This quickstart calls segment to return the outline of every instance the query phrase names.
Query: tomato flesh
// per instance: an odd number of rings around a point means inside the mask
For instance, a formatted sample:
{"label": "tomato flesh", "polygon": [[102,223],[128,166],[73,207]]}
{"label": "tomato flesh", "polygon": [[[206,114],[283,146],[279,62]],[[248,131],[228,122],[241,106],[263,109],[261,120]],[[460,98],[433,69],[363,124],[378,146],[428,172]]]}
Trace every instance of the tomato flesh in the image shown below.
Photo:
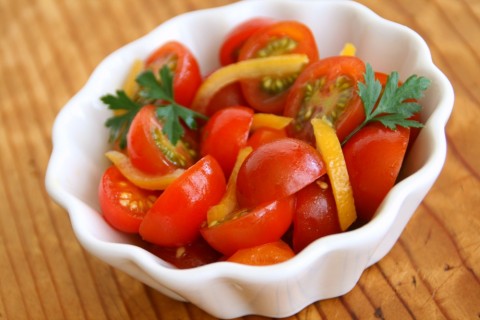
{"label": "tomato flesh", "polygon": [[226,185],[224,174],[218,162],[212,157],[208,155],[189,168],[166,189],[155,202],[146,215],[140,226],[140,234],[144,240],[161,246],[174,247],[182,246],[192,242],[199,236],[201,224],[207,219],[207,212],[210,207],[219,202],[225,191]]}
{"label": "tomato flesh", "polygon": [[260,146],[247,157],[240,168],[237,179],[237,199],[241,207],[251,208],[263,203],[269,202],[289,196],[316,180],[326,172],[324,164],[317,151],[310,145],[300,140],[289,138],[283,138]]}
{"label": "tomato flesh", "polygon": [[[301,23],[294,21],[281,21],[270,25],[259,30],[250,37],[242,47],[239,56],[239,60],[244,60],[254,58],[297,53],[307,55],[310,63],[318,60],[318,52],[313,34],[308,27]],[[241,81],[242,88],[245,98],[251,107],[260,112],[277,113],[283,112],[288,90],[295,80],[297,74],[287,74],[280,77],[275,76],[265,77],[261,79],[251,79]]]}
{"label": "tomato flesh", "polygon": [[238,57],[240,49],[249,37],[253,34],[260,29],[273,23],[274,23],[274,20],[264,17],[256,17],[247,20],[239,24],[228,33],[225,39],[220,48],[219,54],[220,60],[221,65],[224,66],[238,61]]}
{"label": "tomato flesh", "polygon": [[229,107],[218,111],[209,119],[202,132],[202,138],[200,151],[202,156],[209,154],[213,156],[220,164],[227,178],[230,175],[236,160],[239,150],[246,146],[250,128],[253,118],[253,110],[249,108],[240,106],[235,107]]}
{"label": "tomato flesh", "polygon": [[154,245],[147,246],[147,250],[151,252],[160,258],[172,264],[180,269],[192,268],[215,262],[221,258],[221,254],[208,245],[204,239],[200,237],[192,243],[179,247],[166,247]]}
{"label": "tomato flesh", "polygon": [[146,213],[158,197],[158,193],[141,189],[130,182],[125,178],[115,166],[110,166],[104,173],[98,188],[99,200],[102,213],[106,221],[116,229],[128,233],[138,233],[140,225]]}
{"label": "tomato flesh", "polygon": [[133,165],[144,172],[152,174],[168,174],[179,168],[186,168],[190,166],[194,163],[196,155],[195,149],[190,141],[188,136],[179,141],[176,146],[173,146],[166,135],[162,131],[163,124],[156,118],[155,113],[156,106],[149,105],[142,108],[134,118],[127,136],[127,148],[128,154]]}
{"label": "tomato flesh", "polygon": [[233,262],[250,265],[270,265],[275,264],[286,261],[290,259],[296,255],[291,248],[283,241],[279,240],[279,241],[267,243],[265,244],[249,248],[239,250],[229,257],[226,261]]}
{"label": "tomato flesh", "polygon": [[173,85],[174,100],[178,103],[189,108],[193,100],[195,94],[202,81],[200,70],[197,60],[187,47],[176,41],[169,41],[160,47],[147,58],[145,63],[147,68],[152,70],[156,76],[160,69],[166,64],[174,74]]}
{"label": "tomato flesh", "polygon": [[352,188],[356,208],[359,219],[365,222],[370,220],[386,195],[394,185],[402,165],[408,144],[410,132],[408,128],[398,127],[397,130],[392,130],[379,123],[372,123],[363,128],[349,139],[343,148],[345,159]]}
{"label": "tomato flesh", "polygon": [[255,208],[253,210],[241,209],[230,214],[226,219],[213,226],[201,228],[201,233],[203,237],[213,248],[227,256],[231,255],[238,250],[252,247],[279,240],[289,227],[292,221],[295,204],[295,199],[293,195]]}
{"label": "tomato flesh", "polygon": [[312,242],[324,236],[341,232],[338,218],[336,206],[331,187],[327,179],[321,179],[299,191],[296,195],[297,199],[296,209],[293,222],[293,247],[295,252],[299,252]]}
{"label": "tomato flesh", "polygon": [[288,129],[289,135],[309,142],[314,143],[313,129],[310,122],[311,118],[322,118],[332,123],[336,130],[339,140],[343,141],[347,135],[357,127],[365,118],[362,102],[357,93],[357,84],[363,77],[365,70],[365,65],[363,61],[355,57],[339,56],[322,59],[308,66],[300,75],[292,87],[287,100],[284,115],[294,119]]}

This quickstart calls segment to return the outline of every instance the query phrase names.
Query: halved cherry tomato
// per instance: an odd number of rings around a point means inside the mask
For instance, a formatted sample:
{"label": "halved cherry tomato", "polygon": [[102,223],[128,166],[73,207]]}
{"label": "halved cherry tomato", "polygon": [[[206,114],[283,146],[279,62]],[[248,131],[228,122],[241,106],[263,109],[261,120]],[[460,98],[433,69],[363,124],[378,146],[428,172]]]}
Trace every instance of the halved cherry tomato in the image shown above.
{"label": "halved cherry tomato", "polygon": [[299,76],[291,88],[286,104],[284,115],[295,118],[288,129],[290,135],[312,143],[315,141],[310,121],[313,118],[323,118],[332,123],[341,142],[352,131],[365,119],[365,115],[362,102],[357,92],[357,82],[362,80],[365,69],[365,63],[358,58],[350,56],[337,56],[322,59],[308,66]]}
{"label": "halved cherry tomato", "polygon": [[247,142],[247,145],[252,147],[253,149],[257,149],[258,147],[267,143],[287,137],[287,132],[283,129],[275,129],[263,127],[259,128],[252,133]]}
{"label": "halved cherry tomato", "polygon": [[403,162],[409,139],[409,128],[397,127],[397,130],[392,130],[379,123],[372,123],[367,125],[349,139],[343,148],[344,155],[352,187],[355,204],[358,216],[364,222],[370,220],[386,195],[394,185]]}
{"label": "halved cherry tomato", "polygon": [[196,59],[189,49],[182,44],[176,41],[169,41],[161,46],[146,59],[146,68],[151,69],[157,76],[159,71],[164,65],[167,65],[173,73],[173,84],[174,100],[178,103],[184,106],[189,107],[193,99],[196,92],[202,81],[199,65]]}
{"label": "halved cherry tomato", "polygon": [[305,142],[296,139],[288,138],[284,138],[262,145],[255,150],[246,158],[239,171],[237,179],[237,197],[240,207],[252,208],[260,204],[270,202],[293,194],[322,176],[326,171],[323,161],[316,150],[311,146]]}
{"label": "halved cherry tomato", "polygon": [[192,268],[218,261],[222,255],[211,247],[203,238],[200,237],[192,243],[179,247],[166,247],[154,245],[147,246],[146,249],[160,258],[172,264],[180,269]]}
{"label": "halved cherry tomato", "polygon": [[103,215],[106,221],[115,228],[121,231],[129,233],[138,233],[140,225],[146,213],[154,203],[158,196],[158,192],[144,190],[137,187],[126,179],[115,166],[110,166],[103,174],[98,190],[100,206]]}
{"label": "halved cherry tomato", "polygon": [[224,174],[218,162],[212,157],[208,155],[200,160],[188,169],[167,188],[155,202],[143,220],[140,227],[140,234],[144,240],[163,246],[182,246],[192,242],[197,238],[200,232],[200,226],[206,219],[208,209],[213,205],[219,202],[225,191],[226,185]]}
{"label": "halved cherry tomato", "polygon": [[213,115],[217,111],[218,111],[227,107],[238,106],[244,106],[248,105],[246,101],[243,96],[239,82],[234,82],[220,89],[210,100],[207,107],[205,109],[205,115],[209,116]]}
{"label": "halved cherry tomato", "polygon": [[179,141],[176,146],[173,146],[168,138],[162,131],[162,124],[155,115],[156,106],[149,105],[142,108],[137,114],[131,124],[127,137],[127,148],[128,154],[133,165],[144,172],[151,174],[168,174],[179,168],[186,168],[192,165],[196,158],[196,153],[193,140],[189,138],[187,129],[187,135]]}
{"label": "halved cherry tomato", "polygon": [[[245,42],[240,51],[239,60],[297,53],[307,55],[311,64],[318,59],[318,51],[314,37],[310,29],[305,25],[299,22],[293,21],[280,21],[260,29],[256,32]],[[258,79],[241,80],[243,94],[250,106],[260,112],[275,113],[281,113],[283,110],[288,90],[295,80],[298,74],[287,74],[280,76],[269,76]]]}
{"label": "halved cherry tomato", "polygon": [[270,265],[275,264],[286,261],[294,257],[295,254],[291,248],[283,241],[279,240],[279,241],[267,243],[262,245],[244,249],[240,249],[227,259],[226,261],[233,262],[250,265]]}
{"label": "halved cherry tomato", "polygon": [[227,178],[230,174],[236,161],[239,150],[246,146],[254,111],[250,108],[239,106],[235,107],[230,107],[217,111],[209,120],[202,131],[201,147],[200,151],[202,156],[209,154],[213,156],[219,163],[224,171]]}
{"label": "halved cherry tomato", "polygon": [[292,221],[295,204],[295,200],[294,196],[290,196],[265,204],[263,204],[251,210],[245,209],[241,209],[232,213],[224,220],[212,226],[208,226],[201,229],[201,233],[205,240],[216,250],[228,256],[241,249],[252,247],[279,240],[289,227]]}
{"label": "halved cherry tomato", "polygon": [[226,35],[225,39],[220,48],[219,53],[220,62],[222,66],[224,66],[238,61],[238,57],[240,49],[247,39],[254,33],[258,30],[275,22],[273,20],[266,17],[256,17],[245,21],[239,24],[234,28]]}
{"label": "halved cherry tomato", "polygon": [[296,193],[297,202],[293,222],[293,247],[295,252],[299,252],[312,242],[324,236],[341,232],[335,201],[330,184],[327,177],[325,176]]}

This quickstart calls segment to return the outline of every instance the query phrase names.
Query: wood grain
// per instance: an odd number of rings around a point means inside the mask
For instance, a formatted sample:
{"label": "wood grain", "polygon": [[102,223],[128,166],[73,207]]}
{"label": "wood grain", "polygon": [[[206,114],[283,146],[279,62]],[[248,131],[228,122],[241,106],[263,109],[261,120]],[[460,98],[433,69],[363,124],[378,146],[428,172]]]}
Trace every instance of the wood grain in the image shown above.
{"label": "wood grain", "polygon": [[[97,64],[112,51],[146,33],[162,22],[183,12],[229,4],[234,0],[166,0],[160,1],[138,0],[97,1],[93,0],[0,0],[0,275],[0,319],[188,319],[203,320],[215,319],[193,305],[172,300],[92,257],[81,248],[74,235],[67,214],[48,197],[44,187],[44,176],[51,149],[51,129],[55,116],[62,107],[83,85]],[[480,116],[480,2],[476,0],[358,0],[380,15],[413,28],[426,40],[431,49],[434,61],[453,83],[456,96],[455,107],[447,128],[448,153],[445,166],[438,180],[407,226],[400,239],[386,257],[366,271],[352,291],[342,297],[314,303],[289,319],[480,319],[480,178],[479,120]],[[266,319],[258,316],[246,316],[247,320]]]}

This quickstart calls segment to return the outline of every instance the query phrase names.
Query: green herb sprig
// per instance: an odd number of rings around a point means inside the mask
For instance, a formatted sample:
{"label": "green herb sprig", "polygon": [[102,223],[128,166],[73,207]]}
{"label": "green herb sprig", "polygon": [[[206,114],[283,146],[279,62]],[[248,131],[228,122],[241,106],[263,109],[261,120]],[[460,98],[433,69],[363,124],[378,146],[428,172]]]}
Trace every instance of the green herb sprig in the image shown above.
{"label": "green herb sprig", "polygon": [[343,146],[349,139],[366,125],[372,122],[377,121],[394,131],[398,126],[405,127],[412,127],[421,128],[423,124],[410,118],[421,110],[421,106],[415,101],[424,96],[424,91],[428,88],[431,83],[429,79],[415,75],[410,76],[402,85],[398,86],[399,76],[397,72],[393,72],[389,75],[384,89],[382,94],[382,86],[379,81],[375,79],[374,72],[370,64],[367,64],[364,79],[365,83],[358,82],[358,93],[363,103],[365,111],[366,118],[357,128],[346,137],[342,143]]}
{"label": "green herb sprig", "polygon": [[136,80],[140,87],[138,100],[134,101],[129,98],[123,90],[116,91],[116,95],[108,94],[100,98],[112,110],[117,110],[122,111],[107,119],[105,124],[109,129],[109,141],[112,142],[118,141],[121,149],[125,148],[127,144],[127,134],[134,117],[143,106],[149,104],[154,104],[157,106],[156,113],[157,118],[163,123],[162,131],[174,146],[184,136],[185,131],[181,123],[182,120],[188,128],[195,130],[198,128],[197,119],[208,119],[205,115],[198,113],[179,104],[174,100],[173,79],[173,75],[168,66],[163,66],[159,72],[159,81],[150,69],[141,73]]}

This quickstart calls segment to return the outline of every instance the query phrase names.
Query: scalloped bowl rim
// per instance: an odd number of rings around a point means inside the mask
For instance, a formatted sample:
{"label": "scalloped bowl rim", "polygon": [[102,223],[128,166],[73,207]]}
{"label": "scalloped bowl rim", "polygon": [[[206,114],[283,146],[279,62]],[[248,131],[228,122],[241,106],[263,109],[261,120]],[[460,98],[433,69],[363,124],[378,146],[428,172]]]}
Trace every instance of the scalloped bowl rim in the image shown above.
{"label": "scalloped bowl rim", "polygon": [[[68,211],[74,231],[80,243],[91,253],[109,264],[113,265],[173,298],[194,303],[208,312],[219,317],[231,318],[253,313],[272,317],[287,316],[318,300],[335,296],[348,292],[354,286],[364,269],[384,256],[395,242],[413,212],[430,188],[442,169],[446,154],[445,126],[453,106],[453,90],[448,80],[433,63],[429,49],[424,40],[411,29],[382,18],[366,7],[352,1],[307,1],[290,0],[262,1],[250,0],[216,8],[196,11],[180,15],[165,22],[144,36],[117,50],[104,59],[94,71],[85,85],[65,106],[59,113],[55,121],[52,134],[53,148],[46,175],[46,188],[52,198]],[[377,214],[371,222],[355,230],[318,239],[292,259],[284,263],[266,267],[256,267],[220,262],[192,269],[180,270],[173,268],[145,250],[135,245],[102,240],[97,237],[94,231],[84,225],[85,212],[97,211],[78,196],[65,189],[63,185],[65,176],[69,174],[69,162],[64,160],[64,156],[72,147],[71,135],[66,127],[72,120],[82,116],[79,105],[87,105],[97,111],[103,107],[94,99],[107,92],[99,90],[98,84],[108,78],[106,71],[123,62],[143,57],[159,43],[144,45],[150,40],[156,38],[168,28],[180,28],[189,19],[195,22],[222,13],[223,23],[231,10],[237,10],[240,20],[255,8],[269,8],[271,13],[295,6],[296,10],[327,6],[345,10],[352,10],[361,17],[366,25],[381,26],[404,37],[415,44],[417,52],[413,62],[414,68],[426,73],[435,83],[438,104],[432,107],[426,123],[419,138],[425,140],[430,151],[419,164],[412,164],[416,171],[399,182],[388,195]],[[352,271],[352,276],[342,289],[331,292],[313,292],[306,298],[292,298],[293,302],[287,306],[251,306],[243,301],[245,297],[240,294],[233,303],[241,305],[231,310],[214,306],[194,293],[188,293],[187,288],[196,288],[218,280],[240,287],[239,291],[251,289],[254,284],[269,286],[274,282],[292,280],[320,263],[325,256],[341,252],[352,252],[352,248],[363,248],[363,246],[370,248],[366,257],[359,257],[361,266]],[[412,197],[412,192],[419,192],[418,199],[402,222],[398,222],[398,212],[404,207],[407,197]],[[393,233],[392,239],[385,240],[389,231]],[[420,151],[416,144],[411,152]],[[274,2],[281,9],[272,9]],[[112,89],[120,84],[112,82]],[[173,32],[172,40],[178,35]],[[379,245],[386,240],[386,245]]]}

